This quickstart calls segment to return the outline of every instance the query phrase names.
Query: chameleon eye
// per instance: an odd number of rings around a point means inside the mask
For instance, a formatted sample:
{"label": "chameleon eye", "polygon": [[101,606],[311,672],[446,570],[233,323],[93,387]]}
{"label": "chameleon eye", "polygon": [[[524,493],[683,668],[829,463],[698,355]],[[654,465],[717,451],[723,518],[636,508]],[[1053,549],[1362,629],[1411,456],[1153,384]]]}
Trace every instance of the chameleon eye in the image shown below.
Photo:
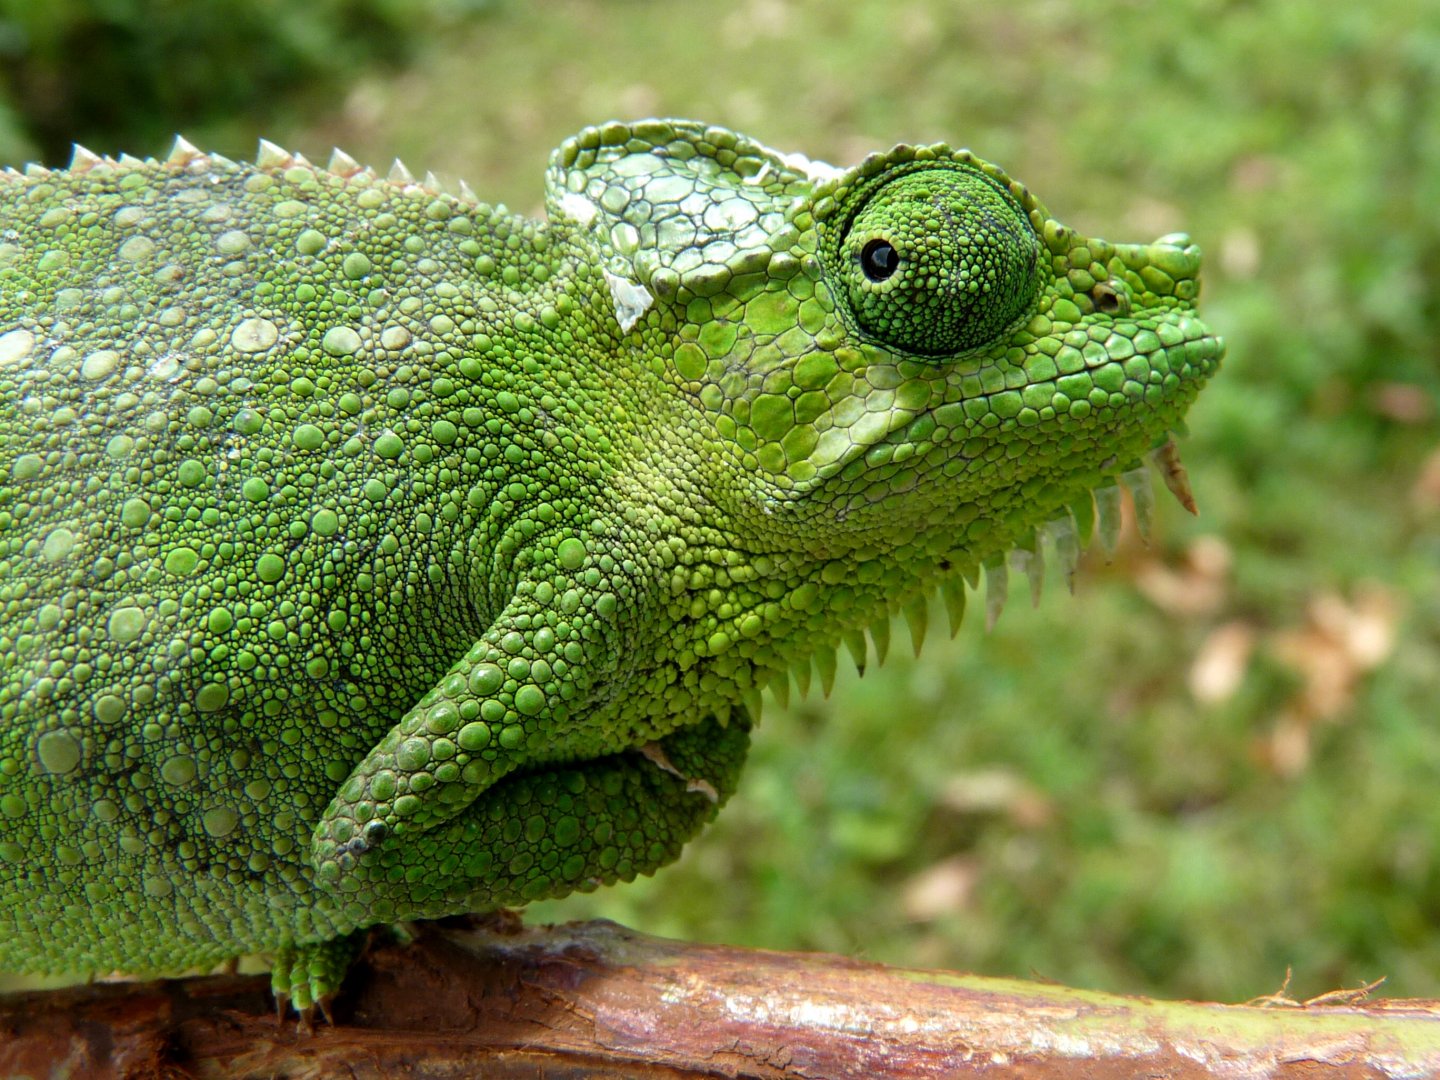
{"label": "chameleon eye", "polygon": [[997,340],[1030,309],[1039,291],[1040,243],[1023,212],[1000,187],[979,171],[953,167],[936,167],[905,173],[880,185],[852,216],[841,246],[846,298],[857,327],[889,347],[928,356],[945,356],[981,348]]}
{"label": "chameleon eye", "polygon": [[882,239],[874,239],[866,243],[860,255],[861,266],[866,278],[873,282],[884,281],[893,275],[898,268],[900,258],[893,245]]}

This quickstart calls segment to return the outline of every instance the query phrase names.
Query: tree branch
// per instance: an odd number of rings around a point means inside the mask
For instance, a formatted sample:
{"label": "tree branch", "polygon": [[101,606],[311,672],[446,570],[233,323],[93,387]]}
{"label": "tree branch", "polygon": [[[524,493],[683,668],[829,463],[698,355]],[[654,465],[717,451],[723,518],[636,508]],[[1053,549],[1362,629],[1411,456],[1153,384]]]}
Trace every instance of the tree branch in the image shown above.
{"label": "tree branch", "polygon": [[356,966],[336,1007],[337,1025],[301,1031],[292,1020],[277,1023],[264,976],[222,976],[80,987],[0,997],[0,1075],[251,1077],[575,1077],[579,1076],[813,1078],[1003,1077],[1330,1078],[1440,1075],[1440,1001],[1413,1000],[1296,1004],[1278,994],[1249,1006],[1161,1002],[1026,982],[892,968],[821,954],[776,953],[666,941],[602,922],[538,928],[454,921],[425,927],[414,944],[377,943]]}

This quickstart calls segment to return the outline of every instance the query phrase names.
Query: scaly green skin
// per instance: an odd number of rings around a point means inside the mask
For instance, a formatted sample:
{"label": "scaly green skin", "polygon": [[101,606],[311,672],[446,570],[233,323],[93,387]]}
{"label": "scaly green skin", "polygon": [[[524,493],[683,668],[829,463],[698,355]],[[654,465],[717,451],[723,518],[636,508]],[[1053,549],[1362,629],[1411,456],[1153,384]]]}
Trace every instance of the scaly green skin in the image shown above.
{"label": "scaly green skin", "polygon": [[206,965],[255,950],[276,955],[276,984],[303,1005],[336,984],[353,932],[372,924],[492,908],[647,873],[673,858],[735,786],[758,690],[794,667],[832,676],[836,645],[939,587],[960,599],[959,577],[1022,547],[1169,436],[1223,351],[1193,313],[1200,255],[1184,236],[1129,247],[1076,237],[996,167],[948,147],[899,147],[845,172],[776,153],[732,133],[681,121],[589,128],[557,150],[548,174],[548,222],[530,221],[394,174],[383,180],[340,155],[326,171],[267,147],[257,165],[235,165],[180,144],[168,162],[96,161],[0,180],[0,928],[0,968],[148,972]]}

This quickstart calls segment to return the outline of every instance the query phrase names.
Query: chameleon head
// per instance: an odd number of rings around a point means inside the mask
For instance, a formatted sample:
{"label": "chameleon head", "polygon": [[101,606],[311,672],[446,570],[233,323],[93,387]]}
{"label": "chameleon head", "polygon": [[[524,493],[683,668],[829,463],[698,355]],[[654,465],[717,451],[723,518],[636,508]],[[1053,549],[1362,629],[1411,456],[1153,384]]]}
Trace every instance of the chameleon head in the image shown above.
{"label": "chameleon head", "polygon": [[1149,245],[1120,245],[1078,235],[1053,219],[1024,187],[967,150],[902,145],[844,171],[775,152],[731,134],[676,121],[586,132],[561,149],[551,175],[552,209],[585,221],[605,250],[619,323],[660,360],[695,416],[690,426],[704,452],[670,451],[727,509],[736,529],[827,557],[921,545],[927,551],[960,549],[978,563],[1015,544],[1164,445],[1223,354],[1223,344],[1194,314],[1201,254],[1185,235],[1168,235]]}

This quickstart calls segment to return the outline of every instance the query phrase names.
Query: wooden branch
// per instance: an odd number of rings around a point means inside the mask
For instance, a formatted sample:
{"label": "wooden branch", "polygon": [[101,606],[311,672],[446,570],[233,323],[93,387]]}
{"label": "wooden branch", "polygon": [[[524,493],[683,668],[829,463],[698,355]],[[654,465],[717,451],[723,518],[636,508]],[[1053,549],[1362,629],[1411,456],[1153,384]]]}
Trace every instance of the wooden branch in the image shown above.
{"label": "wooden branch", "polygon": [[408,946],[378,941],[354,970],[336,1007],[337,1025],[301,1031],[292,1019],[277,1023],[264,976],[225,976],[81,987],[0,997],[0,1075],[115,1077],[566,1077],[737,1077],[770,1078],[970,1077],[1308,1078],[1440,1076],[1440,1000],[1349,1002],[1347,994],[1304,1006],[1275,995],[1263,1007],[1161,1002],[1026,982],[889,968],[827,955],[765,952],[654,939],[605,922],[536,928],[455,922],[428,927]]}

